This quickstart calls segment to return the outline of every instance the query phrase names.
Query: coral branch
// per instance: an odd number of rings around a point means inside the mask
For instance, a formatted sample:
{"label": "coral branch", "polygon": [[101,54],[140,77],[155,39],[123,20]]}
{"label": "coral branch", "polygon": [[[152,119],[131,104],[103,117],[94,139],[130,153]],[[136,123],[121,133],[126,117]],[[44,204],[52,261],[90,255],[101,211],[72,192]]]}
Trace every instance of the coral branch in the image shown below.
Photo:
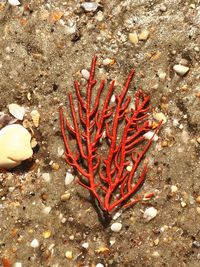
{"label": "coral branch", "polygon": [[[137,90],[135,97],[135,108],[128,109],[132,97],[126,95],[135,71],[131,71],[124,86],[120,95],[116,95],[116,103],[114,106],[109,103],[114,90],[114,81],[111,82],[102,106],[100,97],[105,87],[105,81],[102,81],[97,91],[95,97],[94,87],[96,83],[94,79],[97,57],[95,56],[92,61],[91,69],[86,92],[86,98],[82,98],[79,84],[76,80],[74,83],[77,99],[78,113],[75,109],[76,105],[72,98],[72,94],[69,94],[69,101],[71,112],[71,120],[74,126],[71,126],[68,119],[64,119],[63,110],[60,106],[60,113],[61,131],[65,146],[66,154],[66,162],[78,171],[81,175],[78,180],[79,184],[91,192],[93,196],[98,202],[102,210],[108,213],[112,211],[120,206],[127,207],[141,200],[140,196],[130,200],[137,192],[144,182],[147,171],[147,161],[144,167],[140,166],[146,153],[152,142],[161,124],[154,130],[154,134],[150,140],[144,139],[144,134],[152,129],[149,119],[149,112],[150,108],[149,103],[150,97],[140,90]],[[78,154],[67,137],[66,131],[70,132],[73,136],[76,143]]]}

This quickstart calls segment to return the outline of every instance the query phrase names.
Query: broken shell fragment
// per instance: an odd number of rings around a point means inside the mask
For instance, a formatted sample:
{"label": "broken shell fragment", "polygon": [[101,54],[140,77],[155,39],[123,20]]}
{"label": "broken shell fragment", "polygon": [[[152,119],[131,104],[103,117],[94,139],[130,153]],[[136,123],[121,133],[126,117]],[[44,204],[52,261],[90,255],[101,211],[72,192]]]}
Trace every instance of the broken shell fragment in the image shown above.
{"label": "broken shell fragment", "polygon": [[40,115],[38,111],[39,110],[34,110],[29,114],[31,115],[34,126],[37,127],[39,126]]}
{"label": "broken shell fragment", "polygon": [[152,137],[153,139],[151,140],[156,141],[158,140],[158,135],[156,134],[152,131],[149,131],[147,132],[143,135],[145,139],[150,140]]}
{"label": "broken shell fragment", "polygon": [[95,12],[99,6],[99,4],[94,2],[83,2],[81,5],[81,6],[85,11],[90,12]]}
{"label": "broken shell fragment", "polygon": [[32,150],[30,140],[31,142],[31,134],[22,126],[18,124],[13,124],[7,126],[0,130],[0,146],[1,150],[0,157],[0,168],[10,169],[15,167],[21,164],[21,162],[32,157],[33,152]]}
{"label": "broken shell fragment", "polygon": [[8,3],[13,6],[17,6],[21,4],[18,0],[8,0]]}
{"label": "broken shell fragment", "polygon": [[23,120],[25,114],[25,110],[24,107],[22,107],[17,104],[13,103],[14,104],[9,104],[8,107],[10,114],[14,116],[15,118],[19,120]]}
{"label": "broken shell fragment", "polygon": [[184,76],[189,70],[189,67],[181,65],[174,65],[173,68],[176,73],[180,76]]}

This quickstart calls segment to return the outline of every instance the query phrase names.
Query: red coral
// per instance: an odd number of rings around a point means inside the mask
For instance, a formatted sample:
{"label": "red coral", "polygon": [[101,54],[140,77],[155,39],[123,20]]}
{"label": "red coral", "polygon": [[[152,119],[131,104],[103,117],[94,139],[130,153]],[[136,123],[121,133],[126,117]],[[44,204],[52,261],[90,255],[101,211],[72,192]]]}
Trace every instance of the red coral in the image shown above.
{"label": "red coral", "polygon": [[[93,59],[85,97],[82,96],[78,82],[74,81],[77,99],[77,110],[71,95],[73,94],[69,93],[69,100],[72,118],[73,126],[71,126],[68,120],[64,118],[62,106],[59,111],[60,112],[61,130],[66,152],[66,162],[77,170],[80,175],[78,181],[79,184],[90,191],[95,199],[97,199],[102,210],[108,213],[112,211],[120,205],[126,207],[135,203],[141,198],[130,199],[137,191],[144,181],[147,170],[147,160],[142,170],[140,166],[142,159],[150,146],[155,135],[159,127],[155,129],[154,134],[150,140],[144,139],[144,134],[153,128],[149,120],[149,101],[150,97],[138,89],[135,96],[135,108],[128,109],[131,100],[130,96],[126,96],[131,81],[134,75],[134,70],[131,71],[124,87],[120,95],[115,95],[116,102],[115,106],[110,104],[110,100],[114,90],[114,81],[111,82],[108,92],[104,100],[103,105],[100,105],[100,98],[106,82],[102,81],[97,91],[94,103],[92,100],[93,89],[96,83],[94,79],[96,62],[97,58],[96,55]],[[77,152],[74,152],[75,148],[70,143],[70,139],[66,135],[66,130],[76,139]],[[104,146],[100,143],[105,140]],[[102,149],[107,149],[103,153]],[[103,140],[104,133],[106,136]]]}

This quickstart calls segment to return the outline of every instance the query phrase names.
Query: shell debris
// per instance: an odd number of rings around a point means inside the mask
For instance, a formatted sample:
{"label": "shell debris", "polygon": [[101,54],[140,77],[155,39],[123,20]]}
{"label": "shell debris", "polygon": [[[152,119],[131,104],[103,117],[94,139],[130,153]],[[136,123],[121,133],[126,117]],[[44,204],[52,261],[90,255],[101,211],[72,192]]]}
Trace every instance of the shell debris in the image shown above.
{"label": "shell debris", "polygon": [[30,111],[32,112],[30,113],[33,123],[36,128],[39,126],[40,116],[40,112],[39,114],[38,110],[32,110],[34,111]]}

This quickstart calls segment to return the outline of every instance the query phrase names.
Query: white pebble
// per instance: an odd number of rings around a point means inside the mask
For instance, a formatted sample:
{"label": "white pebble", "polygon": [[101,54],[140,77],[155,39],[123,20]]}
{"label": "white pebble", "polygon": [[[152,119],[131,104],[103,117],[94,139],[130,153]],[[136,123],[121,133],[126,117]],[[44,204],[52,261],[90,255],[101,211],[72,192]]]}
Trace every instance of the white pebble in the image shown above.
{"label": "white pebble", "polygon": [[84,79],[89,80],[90,74],[90,72],[88,70],[84,69],[83,70],[82,68],[81,73]]}
{"label": "white pebble", "polygon": [[[155,136],[153,131],[149,131],[143,135],[145,139],[149,140],[153,137],[152,141],[153,139],[153,141],[157,141],[158,140],[158,136],[156,133]],[[154,134],[154,137],[153,136]]]}
{"label": "white pebble", "polygon": [[20,262],[16,262],[12,264],[12,267],[22,267],[22,263]]}
{"label": "white pebble", "polygon": [[51,181],[51,177],[49,173],[43,173],[42,176],[43,180],[48,183]]}
{"label": "white pebble", "polygon": [[74,177],[71,173],[67,171],[65,178],[65,184],[66,186],[73,182],[74,178]]}
{"label": "white pebble", "polygon": [[99,4],[94,2],[85,2],[81,4],[81,6],[85,11],[90,12],[95,12],[99,6]]}
{"label": "white pebble", "polygon": [[189,67],[177,64],[178,65],[174,65],[173,68],[176,73],[181,76],[183,76],[189,71]]}
{"label": "white pebble", "polygon": [[139,38],[140,41],[145,41],[149,38],[150,32],[146,29],[144,30],[140,33],[138,38]]}
{"label": "white pebble", "polygon": [[139,41],[138,36],[136,32],[134,33],[129,33],[129,40],[132,42],[130,43],[137,44]]}
{"label": "white pebble", "polygon": [[48,206],[46,207],[44,207],[42,211],[44,213],[42,214],[48,215],[50,212],[52,208]]}
{"label": "white pebble", "polygon": [[13,6],[17,6],[21,4],[18,0],[8,0],[8,3]]}
{"label": "white pebble", "polygon": [[104,267],[104,265],[100,263],[99,263],[95,266],[98,267]]}
{"label": "white pebble", "polygon": [[89,244],[90,243],[86,242],[82,244],[82,246],[84,249],[88,249],[89,248]]}
{"label": "white pebble", "polygon": [[116,100],[116,96],[113,94],[111,98],[111,102],[114,103]]}
{"label": "white pebble", "polygon": [[121,216],[122,212],[117,212],[113,215],[112,219],[113,217],[113,220],[116,220]]}
{"label": "white pebble", "polygon": [[153,208],[155,207],[149,207],[151,208],[147,208],[144,212],[143,217],[144,218],[146,222],[148,222],[157,216],[157,211],[158,213],[157,209]]}
{"label": "white pebble", "polygon": [[171,187],[171,191],[172,193],[176,193],[178,191],[178,187],[176,185],[172,185]]}
{"label": "white pebble", "polygon": [[120,232],[122,228],[122,224],[117,222],[115,224],[114,222],[111,226],[111,229],[112,231],[118,233],[116,232]]}
{"label": "white pebble", "polygon": [[0,156],[0,168],[10,169],[15,167],[21,164],[21,162],[32,157],[33,153],[33,149],[32,151],[30,140],[31,142],[31,134],[22,126],[18,124],[13,124],[5,127],[0,130],[0,147],[1,151]]}
{"label": "white pebble", "polygon": [[30,245],[32,248],[36,248],[39,247],[39,241],[37,239],[33,239]]}
{"label": "white pebble", "polygon": [[12,103],[13,104],[9,104],[8,107],[10,114],[14,116],[15,118],[19,120],[23,120],[25,114],[25,110],[24,107],[19,106],[18,104]]}

